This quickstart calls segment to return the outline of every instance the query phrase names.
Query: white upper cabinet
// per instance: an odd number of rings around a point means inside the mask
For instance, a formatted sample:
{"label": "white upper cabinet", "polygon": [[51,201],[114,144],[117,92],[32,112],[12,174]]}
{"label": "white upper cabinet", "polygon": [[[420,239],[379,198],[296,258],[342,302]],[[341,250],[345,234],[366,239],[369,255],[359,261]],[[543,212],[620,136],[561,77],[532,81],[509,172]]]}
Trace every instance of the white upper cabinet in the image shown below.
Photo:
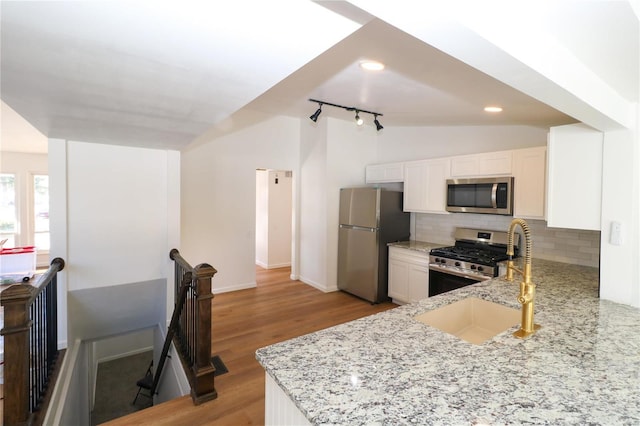
{"label": "white upper cabinet", "polygon": [[547,181],[547,146],[484,153],[478,154],[376,165],[367,167],[367,183],[386,182],[396,182],[400,180],[388,180],[400,175],[394,165],[403,164],[404,194],[404,211],[423,213],[446,213],[447,179],[490,176],[514,176],[514,217],[545,220],[545,216]]}
{"label": "white upper cabinet", "polygon": [[426,160],[405,162],[404,185],[404,211],[430,213],[446,213],[446,181],[450,176],[450,171],[451,163],[449,158],[442,158]]}
{"label": "white upper cabinet", "polygon": [[451,177],[472,177],[485,176],[508,175],[512,175],[512,151],[500,151],[496,152],[492,152],[451,157]]}
{"label": "white upper cabinet", "polygon": [[372,165],[367,166],[365,172],[365,179],[366,183],[381,183],[404,182],[404,163],[400,162],[391,163]]}
{"label": "white upper cabinet", "polygon": [[451,177],[464,177],[477,175],[478,171],[478,158],[474,155],[467,155],[461,156],[453,157],[451,163]]}
{"label": "white upper cabinet", "polygon": [[592,230],[601,230],[602,165],[603,155],[603,134],[583,124],[574,124],[564,126],[552,127],[549,134],[548,147],[547,223],[549,227]]}
{"label": "white upper cabinet", "polygon": [[514,217],[545,220],[545,214],[546,170],[546,146],[515,150],[513,150],[514,201]]}

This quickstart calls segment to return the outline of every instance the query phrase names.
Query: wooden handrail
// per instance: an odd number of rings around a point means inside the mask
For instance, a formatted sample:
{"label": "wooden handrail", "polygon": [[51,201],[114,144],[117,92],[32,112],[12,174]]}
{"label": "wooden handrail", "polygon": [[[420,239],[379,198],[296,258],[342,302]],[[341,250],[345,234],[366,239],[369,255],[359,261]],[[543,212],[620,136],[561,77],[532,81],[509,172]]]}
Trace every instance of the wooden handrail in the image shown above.
{"label": "wooden handrail", "polygon": [[186,274],[191,274],[191,283],[184,298],[184,306],[181,307],[180,318],[176,325],[173,341],[190,382],[192,399],[195,405],[214,399],[218,396],[214,384],[214,378],[215,368],[211,361],[211,303],[213,298],[211,280],[217,272],[211,265],[204,263],[193,267],[182,257],[177,249],[172,249],[169,256],[175,263],[175,298],[176,304],[180,299],[183,280]]}
{"label": "wooden handrail", "polygon": [[55,258],[46,273],[38,279],[38,287],[26,284],[14,284],[0,293],[0,303],[4,308],[4,327],[0,332],[4,339],[4,361],[5,365],[4,378],[4,398],[3,421],[5,425],[24,424],[37,424],[42,422],[44,416],[38,414],[48,403],[47,393],[53,388],[52,384],[55,378],[52,374],[60,360],[57,344],[57,273],[64,269],[65,263],[62,258]]}

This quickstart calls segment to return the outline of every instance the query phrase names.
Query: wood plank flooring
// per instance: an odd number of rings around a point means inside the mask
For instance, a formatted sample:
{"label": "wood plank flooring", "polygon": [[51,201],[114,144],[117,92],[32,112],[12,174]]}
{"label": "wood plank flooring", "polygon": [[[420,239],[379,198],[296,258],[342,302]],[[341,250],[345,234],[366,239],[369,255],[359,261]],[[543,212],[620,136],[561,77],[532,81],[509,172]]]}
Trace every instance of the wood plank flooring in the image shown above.
{"label": "wood plank flooring", "polygon": [[257,288],[215,295],[213,302],[212,351],[221,357],[230,372],[216,378],[215,386],[218,393],[218,399],[196,406],[192,404],[190,397],[182,397],[107,423],[106,425],[222,425],[264,425],[264,371],[255,358],[255,351],[261,347],[393,308],[396,304],[386,303],[374,305],[342,292],[324,293],[298,281],[290,281],[290,268],[266,270],[257,267]]}

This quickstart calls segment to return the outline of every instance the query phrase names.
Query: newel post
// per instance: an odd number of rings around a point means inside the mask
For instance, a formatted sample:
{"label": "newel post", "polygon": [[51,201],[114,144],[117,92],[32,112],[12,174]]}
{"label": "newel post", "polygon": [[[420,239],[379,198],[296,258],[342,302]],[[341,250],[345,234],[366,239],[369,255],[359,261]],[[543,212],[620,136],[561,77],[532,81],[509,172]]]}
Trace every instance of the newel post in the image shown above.
{"label": "newel post", "polygon": [[194,368],[194,385],[192,388],[192,399],[197,404],[214,399],[218,396],[214,386],[214,377],[215,369],[212,364],[211,359],[211,315],[213,294],[212,293],[212,278],[218,272],[211,265],[204,263],[194,267],[194,278],[196,281],[197,305],[198,316],[196,320],[197,342],[196,358]]}
{"label": "newel post", "polygon": [[0,333],[4,338],[4,362],[6,367],[4,371],[4,384],[10,384],[10,389],[5,388],[4,395],[4,424],[10,425],[17,424],[26,424],[29,418],[29,360],[30,356],[29,343],[29,335],[31,324],[29,309],[31,298],[38,292],[34,286],[18,284],[10,287],[1,293],[0,302],[4,309],[4,327]]}

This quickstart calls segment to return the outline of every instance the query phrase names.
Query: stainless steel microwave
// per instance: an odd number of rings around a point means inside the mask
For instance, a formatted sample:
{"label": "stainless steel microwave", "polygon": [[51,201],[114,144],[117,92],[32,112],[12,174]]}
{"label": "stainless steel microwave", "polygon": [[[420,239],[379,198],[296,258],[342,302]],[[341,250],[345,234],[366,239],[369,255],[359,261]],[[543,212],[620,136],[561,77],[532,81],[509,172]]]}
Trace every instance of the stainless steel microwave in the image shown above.
{"label": "stainless steel microwave", "polygon": [[481,213],[488,214],[513,215],[513,195],[514,177],[505,177],[474,178],[468,179],[447,179],[447,211],[452,212]]}

